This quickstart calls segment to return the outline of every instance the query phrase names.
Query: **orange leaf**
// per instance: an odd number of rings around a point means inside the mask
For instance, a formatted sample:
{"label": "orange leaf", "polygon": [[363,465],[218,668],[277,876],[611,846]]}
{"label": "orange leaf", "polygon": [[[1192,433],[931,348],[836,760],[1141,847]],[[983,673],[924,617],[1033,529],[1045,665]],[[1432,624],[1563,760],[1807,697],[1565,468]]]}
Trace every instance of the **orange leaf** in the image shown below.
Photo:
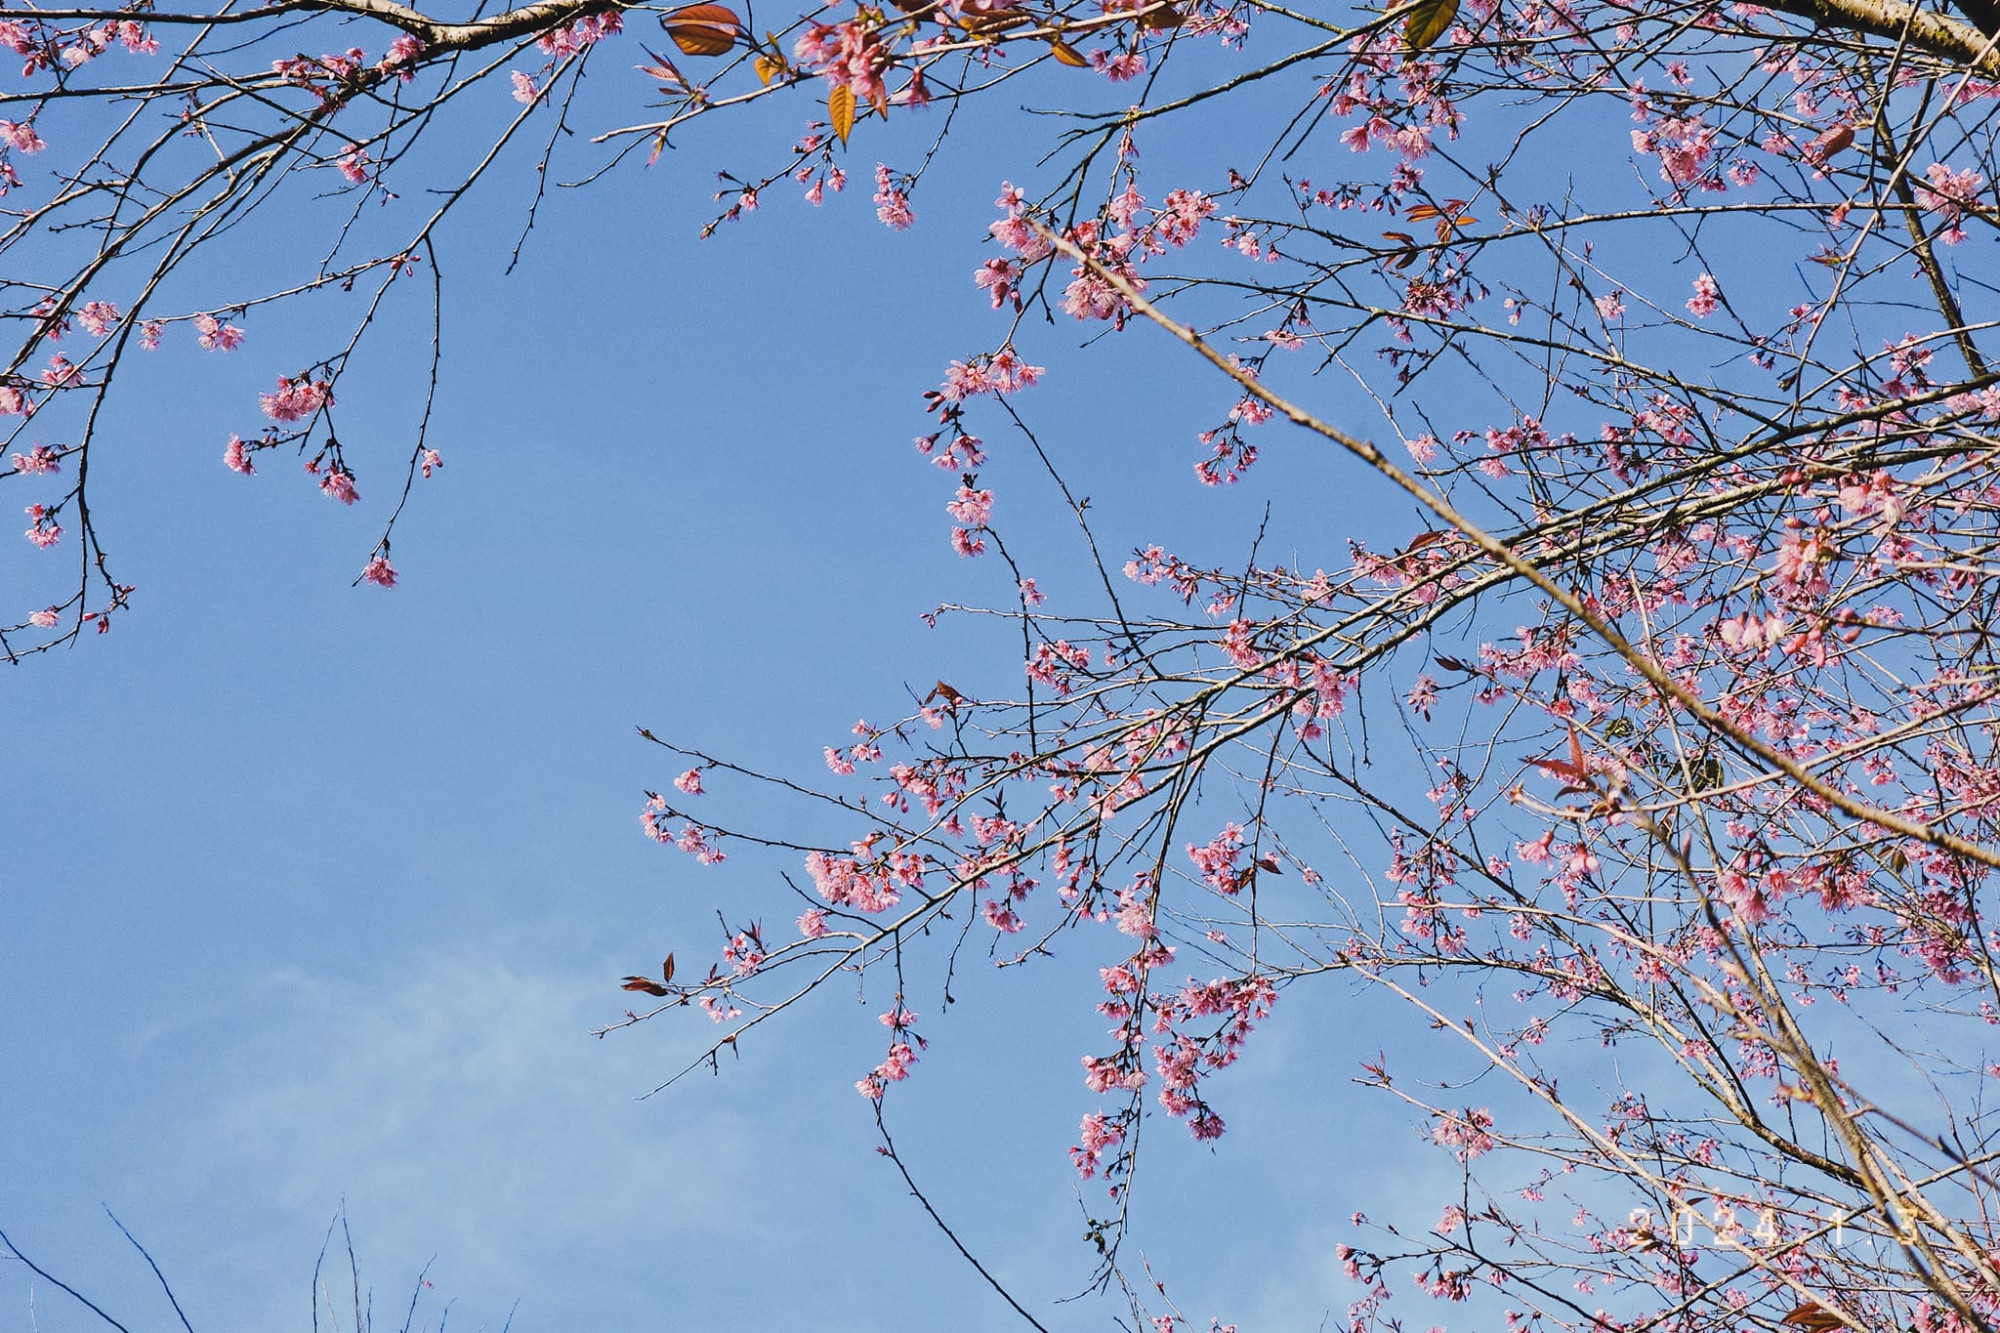
{"label": "orange leaf", "polygon": [[753,62],[753,68],[763,86],[768,87],[774,78],[786,72],[787,68],[785,60],[780,56],[767,53],[758,55]]}
{"label": "orange leaf", "polygon": [[1398,254],[1388,258],[1389,267],[1396,270],[1406,269],[1417,259],[1414,237],[1406,233],[1394,231],[1385,231],[1382,235],[1386,239],[1406,248]]}
{"label": "orange leaf", "polygon": [[852,90],[843,83],[831,91],[828,97],[828,109],[831,126],[843,145],[847,142],[855,120],[856,106]]}
{"label": "orange leaf", "polygon": [[1434,206],[1426,203],[1412,206],[1405,213],[1405,217],[1412,221],[1420,221],[1440,216],[1440,210]]}
{"label": "orange leaf", "polygon": [[659,23],[685,55],[723,55],[732,48],[743,33],[743,23],[733,10],[720,4],[702,3],[687,6],[660,16]]}
{"label": "orange leaf", "polygon": [[1051,37],[1050,42],[1051,49],[1057,61],[1066,66],[1079,68],[1088,67],[1088,61],[1084,56],[1059,37]]}

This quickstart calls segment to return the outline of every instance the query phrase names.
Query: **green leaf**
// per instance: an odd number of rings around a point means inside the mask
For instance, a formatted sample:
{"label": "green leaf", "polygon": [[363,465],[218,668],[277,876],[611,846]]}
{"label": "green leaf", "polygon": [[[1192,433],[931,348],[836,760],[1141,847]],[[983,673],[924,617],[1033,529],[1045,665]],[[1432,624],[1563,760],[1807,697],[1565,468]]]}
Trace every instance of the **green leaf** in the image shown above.
{"label": "green leaf", "polygon": [[1406,50],[1413,52],[1429,48],[1450,29],[1459,9],[1459,0],[1415,0],[1404,7],[1407,17],[1404,32]]}

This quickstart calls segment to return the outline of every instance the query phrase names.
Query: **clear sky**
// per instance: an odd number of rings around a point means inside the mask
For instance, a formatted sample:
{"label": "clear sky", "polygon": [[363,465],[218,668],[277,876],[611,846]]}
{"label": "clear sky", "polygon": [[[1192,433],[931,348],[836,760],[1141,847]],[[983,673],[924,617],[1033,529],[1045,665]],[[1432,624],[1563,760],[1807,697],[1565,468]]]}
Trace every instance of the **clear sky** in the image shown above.
{"label": "clear sky", "polygon": [[[910,449],[946,359],[990,346],[1000,327],[969,282],[999,180],[1030,175],[1035,149],[987,126],[982,151],[946,157],[917,195],[918,228],[898,236],[875,222],[864,182],[877,154],[920,152],[927,125],[849,159],[857,189],[813,215],[783,186],[756,217],[703,242],[714,141],[550,202],[519,272],[501,279],[527,163],[448,241],[441,474],[423,484],[394,547],[402,587],[353,589],[411,429],[407,384],[425,329],[385,338],[342,399],[364,501],[332,505],[280,454],[246,480],[221,467],[222,441],[254,422],[254,392],[323,348],[310,316],[249,318],[246,346],[224,358],[177,346],[139,362],[104,436],[94,509],[138,604],[111,634],[8,673],[0,733],[8,789],[3,1129],[0,1223],[24,1250],[139,1330],[172,1320],[102,1205],[150,1246],[201,1333],[309,1326],[308,1277],[326,1225],[343,1200],[378,1311],[397,1310],[430,1261],[429,1319],[514,1329],[1013,1327],[875,1155],[868,1107],[851,1085],[881,1054],[873,1015],[831,992],[709,1077],[639,1101],[708,1034],[667,1020],[599,1042],[586,1033],[621,1012],[620,975],[714,952],[713,907],[754,891],[748,867],[705,871],[639,835],[641,795],[678,771],[635,727],[805,775],[858,717],[891,718],[934,679],[1019,670],[969,628],[924,629],[920,611],[1004,592],[1004,569],[957,560],[947,545],[949,484]],[[1161,1123],[1136,1238],[1194,1317],[1309,1328],[1348,1300],[1330,1250],[1345,1213],[1449,1162],[1378,1150],[1415,1137],[1394,1107],[1353,1097],[1317,1030],[1354,1019],[1343,991],[1288,1001],[1223,1089],[1232,1133],[1212,1150]],[[1078,1289],[1091,1266],[1066,1147],[1090,1102],[1075,1067],[1098,1027],[1082,978],[1051,969],[973,980],[966,1003],[925,1025],[934,1048],[890,1108],[914,1169],[956,1228],[1052,1327],[1101,1326],[1109,1310],[1047,1304]],[[1159,539],[1214,560],[1237,560],[1269,494],[1309,497],[1285,521],[1324,537],[1357,526],[1357,499],[1327,460],[1269,458],[1254,484],[1217,494],[1194,485],[1195,433],[1231,399],[1145,330],[1075,357],[1068,327],[1035,332],[1055,371],[1027,407],[1093,505],[1108,552]],[[1001,522],[1051,592],[1083,574],[1064,519],[1008,458]],[[0,1326],[61,1331],[88,1322],[15,1266],[0,1266]],[[273,242],[243,232],[227,262],[256,267]]]}

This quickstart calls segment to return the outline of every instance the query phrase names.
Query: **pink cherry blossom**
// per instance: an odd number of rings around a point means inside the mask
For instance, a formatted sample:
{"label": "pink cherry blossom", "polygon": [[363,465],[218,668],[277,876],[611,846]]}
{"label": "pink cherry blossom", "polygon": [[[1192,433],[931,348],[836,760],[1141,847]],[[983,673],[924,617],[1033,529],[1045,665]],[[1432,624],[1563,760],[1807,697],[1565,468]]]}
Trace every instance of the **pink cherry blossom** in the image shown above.
{"label": "pink cherry blossom", "polygon": [[16,151],[26,154],[38,153],[46,149],[46,144],[36,132],[32,124],[0,119],[0,140]]}
{"label": "pink cherry blossom", "polygon": [[113,303],[95,299],[83,305],[77,313],[78,322],[94,337],[106,337],[119,320],[120,316],[119,308]]}
{"label": "pink cherry blossom", "polygon": [[319,480],[319,486],[323,493],[343,504],[352,505],[358,501],[359,496],[354,486],[352,476],[341,467],[336,466],[329,469]]}
{"label": "pink cherry blossom", "polygon": [[54,512],[39,503],[27,506],[25,511],[32,524],[26,532],[27,539],[38,547],[46,549],[55,545],[61,540],[64,531],[55,518]]}
{"label": "pink cherry blossom", "polygon": [[204,350],[228,352],[240,346],[245,336],[243,329],[225,323],[206,313],[196,315],[193,322],[197,331],[199,344]]}
{"label": "pink cherry blossom", "polygon": [[296,380],[280,376],[274,393],[260,395],[260,406],[266,415],[280,422],[295,422],[312,416],[333,402],[328,383],[321,381],[311,381],[303,377]]}
{"label": "pink cherry blossom", "polygon": [[59,472],[61,467],[59,454],[47,446],[36,443],[26,454],[16,453],[12,455],[11,461],[16,474],[45,474]]}
{"label": "pink cherry blossom", "polygon": [[1686,303],[1688,310],[1698,318],[1705,318],[1714,312],[1719,306],[1720,289],[1715,279],[1707,273],[1703,273],[1694,280],[1694,294]]}

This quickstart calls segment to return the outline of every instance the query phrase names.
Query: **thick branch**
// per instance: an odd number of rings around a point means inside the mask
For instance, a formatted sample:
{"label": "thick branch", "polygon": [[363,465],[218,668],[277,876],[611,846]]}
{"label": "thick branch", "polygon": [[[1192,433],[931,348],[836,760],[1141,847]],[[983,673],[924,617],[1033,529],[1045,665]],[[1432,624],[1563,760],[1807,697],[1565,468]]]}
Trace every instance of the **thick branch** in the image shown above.
{"label": "thick branch", "polygon": [[1897,0],[1766,0],[1766,8],[1811,19],[1825,28],[1850,30],[1894,40],[1908,39],[1909,45],[1932,55],[1967,66],[1986,78],[2000,78],[2000,53],[1996,53],[1996,41],[1968,23]]}

